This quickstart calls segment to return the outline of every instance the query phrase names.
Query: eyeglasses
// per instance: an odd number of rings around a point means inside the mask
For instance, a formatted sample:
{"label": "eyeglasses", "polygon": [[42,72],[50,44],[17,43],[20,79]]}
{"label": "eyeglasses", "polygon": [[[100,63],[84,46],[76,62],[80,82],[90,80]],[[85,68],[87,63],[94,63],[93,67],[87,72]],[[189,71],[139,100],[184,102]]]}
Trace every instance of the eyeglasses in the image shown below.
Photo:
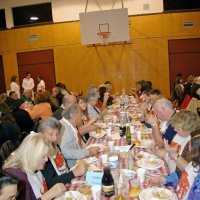
{"label": "eyeglasses", "polygon": [[176,128],[175,126],[174,129],[175,129],[178,131],[183,129],[179,127]]}

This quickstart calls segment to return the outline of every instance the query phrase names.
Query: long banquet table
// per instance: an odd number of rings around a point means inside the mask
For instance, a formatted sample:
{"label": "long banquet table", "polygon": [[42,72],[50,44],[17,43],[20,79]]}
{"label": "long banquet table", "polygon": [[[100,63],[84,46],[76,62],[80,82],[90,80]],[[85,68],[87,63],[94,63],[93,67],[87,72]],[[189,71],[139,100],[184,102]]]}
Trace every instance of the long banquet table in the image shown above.
{"label": "long banquet table", "polygon": [[[87,146],[94,144],[99,144],[99,143],[103,145],[108,146],[108,141],[113,140],[114,142],[114,146],[125,146],[126,144],[126,138],[124,137],[119,138],[115,139],[109,138],[106,134],[104,137],[100,139],[96,139],[92,137],[90,137],[86,145]],[[147,184],[147,178],[149,174],[154,175],[165,175],[169,174],[169,170],[165,162],[164,166],[155,170],[147,170],[146,177],[145,181],[141,184],[140,185],[141,190],[147,188],[152,187]],[[76,179],[72,181],[72,183],[67,186],[67,189],[73,191],[80,191],[80,189],[81,185],[85,184],[86,177],[84,174],[84,176],[76,178]],[[134,148],[135,156],[134,155],[133,158],[133,170],[136,170],[137,168],[136,160],[134,157],[141,151],[146,151],[146,149],[135,147]],[[97,167],[102,169],[103,167],[101,161],[101,154],[105,153],[101,151],[97,157],[98,159]],[[127,162],[126,158],[122,158],[122,168],[124,169],[128,169]],[[129,189],[133,187],[133,182],[132,180],[128,180]],[[109,198],[107,198],[102,195],[101,194],[101,199],[111,199],[111,200],[115,199],[115,196],[113,196]],[[134,200],[138,200],[139,198],[140,197],[131,198],[128,196],[127,195],[126,199]],[[170,190],[174,193],[175,193],[175,190],[171,187],[166,188]],[[107,127],[104,126],[103,128],[105,129],[109,127],[110,125],[107,120]],[[108,112],[110,113],[106,116],[112,116],[114,112]],[[134,133],[132,133],[132,141],[135,137]],[[88,199],[92,199],[92,195],[88,197]],[[115,130],[113,127],[112,132],[115,132]],[[150,134],[147,136],[151,138],[151,134]],[[161,184],[159,187],[163,187]],[[133,140],[132,142],[133,143],[134,141]]]}
{"label": "long banquet table", "polygon": [[[68,190],[77,191],[79,191],[82,184],[84,184],[86,178],[85,175],[83,176],[75,179],[78,179],[73,183],[68,185]],[[150,174],[161,175],[167,175],[169,172],[167,165],[165,164],[164,166],[158,169],[154,170],[147,170],[147,174],[150,173]],[[122,146],[126,145],[126,141],[125,138],[123,138],[119,140],[115,140],[114,143],[115,146]],[[97,142],[97,140],[96,139],[91,137],[88,141],[87,145],[96,144]],[[123,169],[127,169],[127,163],[125,157],[122,162],[122,167]],[[147,181],[146,181],[139,187],[142,189],[149,187],[151,187],[147,185]],[[100,156],[102,153],[102,151],[98,157],[99,159],[98,167],[102,167],[102,162],[101,164]],[[101,141],[101,144],[106,145],[107,145],[107,140],[105,139]],[[113,200],[115,198],[114,196],[110,198],[106,198],[102,195],[101,199],[109,199]],[[133,187],[132,182],[133,181],[129,180],[129,188],[131,188]],[[138,148],[134,147],[136,152],[139,152],[140,150],[140,148]],[[175,192],[173,188],[169,187],[168,189],[173,190],[171,191]],[[135,200],[140,198],[130,198],[131,199],[129,200]],[[135,160],[135,164],[134,168],[138,166],[136,166],[136,162]],[[126,198],[126,199],[130,199],[129,198]]]}

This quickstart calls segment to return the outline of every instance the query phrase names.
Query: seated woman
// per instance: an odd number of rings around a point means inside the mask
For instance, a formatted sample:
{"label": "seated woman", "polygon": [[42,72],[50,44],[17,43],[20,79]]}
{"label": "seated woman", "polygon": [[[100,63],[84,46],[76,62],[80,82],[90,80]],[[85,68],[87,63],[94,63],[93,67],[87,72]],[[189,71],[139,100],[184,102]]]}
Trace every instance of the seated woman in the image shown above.
{"label": "seated woman", "polygon": [[33,120],[37,120],[35,119],[41,118],[42,120],[47,118],[51,116],[52,116],[52,112],[50,103],[48,103],[48,97],[46,93],[38,93],[35,97],[35,104],[36,104],[33,108],[33,109],[28,110],[29,113],[32,119]]}
{"label": "seated woman", "polygon": [[52,117],[51,117],[41,122],[41,123],[38,128],[38,132],[42,133],[48,141],[52,143],[53,149],[53,156],[51,156],[47,162],[45,167],[42,171],[42,173],[45,178],[48,187],[50,188],[56,184],[57,183],[61,183],[65,184],[70,183],[72,179],[78,176],[81,176],[86,172],[87,168],[87,163],[83,161],[82,162],[78,162],[72,170],[69,169],[67,162],[61,152],[60,149],[59,145],[57,143],[58,138],[61,136],[60,133],[61,125],[59,121]]}
{"label": "seated woman", "polygon": [[[200,146],[200,130],[196,131],[195,131],[194,135],[191,140],[190,143],[191,146],[189,150],[191,154],[191,161],[185,168],[182,172],[180,178],[178,176],[175,172],[168,175],[169,176],[150,177],[148,181],[150,185],[159,184],[164,184],[167,186],[171,186],[175,188],[176,188],[176,192],[178,197],[178,199],[185,200],[188,198],[189,192],[192,186],[191,196],[189,196],[189,200],[194,198],[190,198],[196,194],[194,194],[196,189],[197,188],[192,187],[193,183],[195,184],[199,181],[196,178],[200,170],[200,150],[199,152]],[[175,160],[181,159],[178,153],[177,152],[173,158]],[[197,192],[199,196],[199,188],[196,192]]]}
{"label": "seated woman", "polygon": [[19,194],[18,198],[26,200],[37,200],[35,199],[47,200],[52,199],[62,194],[66,189],[64,185],[60,183],[55,185],[55,186],[48,190],[46,182],[40,170],[44,169],[45,164],[48,160],[48,156],[51,152],[52,148],[51,144],[47,141],[43,135],[34,133],[29,135],[24,139],[22,143],[16,150],[13,155],[9,157],[3,166],[3,170],[4,170],[9,174],[17,178],[19,182]]}
{"label": "seated woman", "polygon": [[[177,133],[173,139],[169,147],[166,141],[165,145],[165,149],[158,150],[156,151],[157,155],[162,157],[165,158],[171,173],[176,171],[179,175],[183,169],[184,170],[187,164],[189,164],[191,158],[190,157],[189,146],[191,138],[191,132],[195,131],[197,129],[198,123],[198,116],[193,113],[189,111],[185,110],[181,110],[180,112],[175,114],[171,121],[171,123]],[[173,152],[175,152],[182,156],[187,162],[186,165],[184,165],[170,158],[171,157],[169,156],[173,154]]]}
{"label": "seated woman", "polygon": [[14,118],[16,122],[19,127],[21,132],[25,132],[23,131],[29,132],[33,130],[33,121],[30,116],[28,112],[24,109],[22,107],[21,102],[17,103],[16,103],[14,107],[10,107],[12,111],[12,115]]}
{"label": "seated woman", "polygon": [[15,179],[11,176],[7,174],[6,173],[1,171],[0,174],[0,199],[3,200],[14,200],[16,199],[18,195],[17,186],[18,183],[16,179]]}
{"label": "seated woman", "polygon": [[11,140],[14,146],[16,142],[17,141],[20,134],[20,130],[19,127],[12,116],[11,111],[9,107],[6,103],[0,103],[0,147],[1,147],[3,143],[9,140]]}
{"label": "seated woman", "polygon": [[59,108],[59,104],[57,99],[53,97],[53,95],[47,90],[46,90],[42,93],[45,93],[48,97],[48,103],[50,103],[52,111],[53,112],[54,112]]}
{"label": "seated woman", "polygon": [[90,94],[89,93],[87,98],[88,102],[88,106],[87,104],[88,114],[89,118],[92,119],[93,117],[97,117],[99,119],[103,117],[107,112],[106,108],[105,110],[104,108],[102,111],[97,108],[96,106],[99,96],[97,94],[93,93]]}
{"label": "seated woman", "polygon": [[[111,96],[110,95],[107,91],[106,93],[106,87],[100,87],[99,90],[99,94],[100,96],[99,101],[102,106],[101,106],[102,108],[103,104],[107,104],[105,106],[105,108],[108,106],[112,105],[113,97]],[[106,100],[108,101],[105,101]]]}
{"label": "seated woman", "polygon": [[89,131],[87,132],[85,131],[82,138],[84,141],[85,143],[89,138],[89,133],[88,132],[89,132],[91,131],[93,131],[97,129],[97,126],[93,125],[94,122],[97,121],[97,117],[95,115],[91,120],[88,115],[87,103],[87,99],[85,97],[79,96],[77,98],[77,102],[80,109],[81,110],[82,118],[80,125],[78,126],[79,130],[79,132],[83,133],[83,129],[88,129],[86,130]]}

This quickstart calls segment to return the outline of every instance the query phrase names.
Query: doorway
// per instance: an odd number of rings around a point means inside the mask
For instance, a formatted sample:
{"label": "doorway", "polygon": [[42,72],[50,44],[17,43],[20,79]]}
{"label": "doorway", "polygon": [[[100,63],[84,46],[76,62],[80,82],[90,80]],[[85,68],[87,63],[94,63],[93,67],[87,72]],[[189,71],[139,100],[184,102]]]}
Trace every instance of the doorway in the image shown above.
{"label": "doorway", "polygon": [[200,74],[200,38],[196,38],[194,39],[185,39],[169,40],[168,44],[169,46],[169,64],[170,84],[170,88],[174,88],[174,82],[177,74],[181,72],[183,79],[183,81],[186,82],[189,75],[199,76]]}
{"label": "doorway", "polygon": [[53,51],[52,49],[50,50],[45,50],[28,52],[18,53],[17,56],[18,63],[19,77],[20,84],[22,85],[22,82],[25,77],[26,72],[30,72],[32,78],[33,78],[35,85],[34,91],[38,90],[37,89],[38,80],[37,79],[38,76],[42,76],[44,78],[45,86],[46,90],[47,90],[51,91],[53,87],[54,87],[56,82],[55,77],[55,69],[54,62]]}
{"label": "doorway", "polygon": [[3,62],[2,55],[0,55],[0,94],[5,93],[6,93],[5,79],[4,74]]}

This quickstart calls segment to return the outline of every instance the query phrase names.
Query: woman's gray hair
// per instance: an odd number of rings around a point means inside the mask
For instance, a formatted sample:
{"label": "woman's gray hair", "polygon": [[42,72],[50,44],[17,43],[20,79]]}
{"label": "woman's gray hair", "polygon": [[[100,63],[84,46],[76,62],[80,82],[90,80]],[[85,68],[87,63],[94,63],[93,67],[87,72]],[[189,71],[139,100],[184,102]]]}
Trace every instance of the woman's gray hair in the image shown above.
{"label": "woman's gray hair", "polygon": [[88,94],[87,98],[88,102],[92,101],[93,100],[98,100],[99,97],[98,96],[96,93],[90,93],[92,94]]}
{"label": "woman's gray hair", "polygon": [[79,112],[80,109],[79,109],[77,105],[75,105],[70,108],[66,110],[65,108],[62,112],[62,117],[63,117],[68,120],[70,120],[73,116],[74,114]]}
{"label": "woman's gray hair", "polygon": [[95,85],[91,85],[88,89],[88,95],[91,94],[97,93],[96,92],[98,89],[99,88]]}
{"label": "woman's gray hair", "polygon": [[60,133],[61,126],[60,122],[56,119],[52,117],[50,117],[46,119],[41,122],[37,130],[37,132],[39,132],[44,133],[47,128],[54,129],[58,129]]}

